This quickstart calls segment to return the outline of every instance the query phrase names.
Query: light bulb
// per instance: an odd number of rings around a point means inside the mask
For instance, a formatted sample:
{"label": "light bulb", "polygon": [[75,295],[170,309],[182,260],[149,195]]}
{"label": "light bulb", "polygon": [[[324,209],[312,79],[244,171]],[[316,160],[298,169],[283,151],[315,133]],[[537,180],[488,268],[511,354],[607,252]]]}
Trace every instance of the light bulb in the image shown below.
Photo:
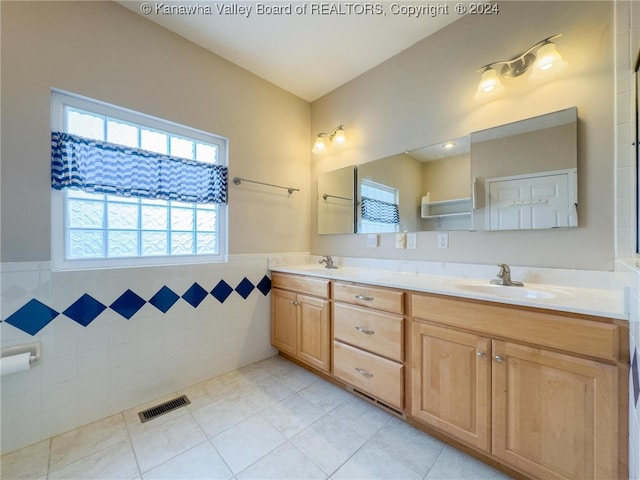
{"label": "light bulb", "polygon": [[332,136],[332,141],[333,143],[338,145],[342,145],[346,143],[346,139],[344,131],[341,125]]}
{"label": "light bulb", "polygon": [[323,137],[319,135],[316,139],[312,150],[313,153],[318,154],[325,152],[327,148],[325,141]]}
{"label": "light bulb", "polygon": [[537,52],[537,57],[532,69],[532,71],[528,78],[531,81],[537,81],[542,80],[555,74],[564,69],[567,65],[553,43],[549,42],[542,45]]}
{"label": "light bulb", "polygon": [[487,67],[481,76],[480,82],[474,98],[476,100],[488,99],[496,96],[500,94],[504,91],[504,87],[500,81],[496,71],[493,68]]}

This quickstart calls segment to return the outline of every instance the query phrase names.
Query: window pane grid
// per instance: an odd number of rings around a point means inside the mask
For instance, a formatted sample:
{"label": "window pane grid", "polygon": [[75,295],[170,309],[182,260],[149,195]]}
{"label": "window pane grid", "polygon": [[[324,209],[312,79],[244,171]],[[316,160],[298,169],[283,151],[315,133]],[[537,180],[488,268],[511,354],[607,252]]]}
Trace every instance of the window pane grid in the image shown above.
{"label": "window pane grid", "polygon": [[[203,204],[98,194],[73,188],[62,190],[60,198],[60,225],[65,229],[60,232],[60,256],[72,269],[76,260],[97,260],[86,265],[107,265],[102,260],[140,257],[207,256],[201,260],[219,261],[225,250],[224,230],[225,208],[214,204]],[[212,164],[226,164],[226,145],[224,140],[207,133],[90,100],[76,100],[61,94],[62,100],[55,104],[61,114],[60,121],[51,123],[54,129],[96,140]],[[136,265],[116,262],[112,265]],[[181,263],[177,259],[168,263]],[[141,264],[154,264],[147,261]]]}
{"label": "window pane grid", "polygon": [[[118,258],[124,256],[149,256],[217,254],[217,211],[215,207],[175,202],[142,200],[106,195],[101,195],[102,199],[74,199],[71,192],[64,192],[67,196],[67,258]],[[85,249],[79,245],[86,240],[88,244]]]}

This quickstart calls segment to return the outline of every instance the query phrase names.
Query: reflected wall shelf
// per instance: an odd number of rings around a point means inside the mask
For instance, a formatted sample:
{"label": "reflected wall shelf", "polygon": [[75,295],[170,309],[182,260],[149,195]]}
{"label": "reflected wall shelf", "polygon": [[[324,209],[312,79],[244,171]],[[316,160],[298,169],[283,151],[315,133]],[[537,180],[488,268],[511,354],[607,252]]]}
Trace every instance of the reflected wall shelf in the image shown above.
{"label": "reflected wall shelf", "polygon": [[446,200],[438,201],[429,201],[429,195],[427,195],[422,198],[421,209],[421,218],[426,219],[442,219],[450,217],[454,217],[467,216],[471,214],[472,206],[471,198],[469,197]]}

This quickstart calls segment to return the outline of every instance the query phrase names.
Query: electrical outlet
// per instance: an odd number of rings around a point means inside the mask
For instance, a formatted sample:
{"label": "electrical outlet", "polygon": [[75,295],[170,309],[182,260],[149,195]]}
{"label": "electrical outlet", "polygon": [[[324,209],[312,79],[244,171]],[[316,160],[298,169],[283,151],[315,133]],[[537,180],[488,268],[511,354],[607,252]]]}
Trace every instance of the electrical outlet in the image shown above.
{"label": "electrical outlet", "polygon": [[400,249],[404,249],[406,246],[406,234],[404,233],[396,233],[395,240],[395,248]]}
{"label": "electrical outlet", "polygon": [[417,243],[416,237],[416,233],[407,233],[406,240],[406,248],[409,249],[416,249],[416,241]]}
{"label": "electrical outlet", "polygon": [[437,239],[437,245],[438,249],[448,249],[449,237],[448,233],[439,233]]}
{"label": "electrical outlet", "polygon": [[378,245],[378,234],[368,234],[367,237],[367,246],[370,248],[376,248]]}

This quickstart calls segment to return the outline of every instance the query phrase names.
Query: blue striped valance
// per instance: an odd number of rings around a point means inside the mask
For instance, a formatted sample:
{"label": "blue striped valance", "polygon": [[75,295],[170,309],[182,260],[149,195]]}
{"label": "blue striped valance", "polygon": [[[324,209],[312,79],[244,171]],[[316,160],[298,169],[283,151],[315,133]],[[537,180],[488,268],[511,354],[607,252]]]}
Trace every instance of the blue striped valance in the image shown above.
{"label": "blue striped valance", "polygon": [[52,188],[57,189],[76,187],[89,192],[135,197],[183,201],[193,203],[204,203],[223,204],[227,203],[228,177],[228,167],[169,156],[107,142],[94,140],[62,132],[51,132],[51,172]]}
{"label": "blue striped valance", "polygon": [[400,222],[398,205],[392,203],[366,197],[362,197],[361,206],[361,211],[362,219],[373,222],[391,224],[399,224]]}

